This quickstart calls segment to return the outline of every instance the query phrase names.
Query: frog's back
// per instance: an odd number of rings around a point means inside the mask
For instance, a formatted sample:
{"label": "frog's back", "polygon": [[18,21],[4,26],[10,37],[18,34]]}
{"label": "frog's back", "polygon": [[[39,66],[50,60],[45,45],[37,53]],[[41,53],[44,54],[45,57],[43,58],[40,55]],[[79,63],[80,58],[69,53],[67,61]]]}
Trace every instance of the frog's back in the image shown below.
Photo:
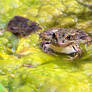
{"label": "frog's back", "polygon": [[63,32],[68,30],[65,28],[52,28],[44,31],[40,34],[40,38],[53,38],[53,35],[57,32]]}
{"label": "frog's back", "polygon": [[[50,42],[51,38],[52,40],[55,35],[55,32],[58,36],[57,37],[61,36],[63,38],[67,40],[84,40],[89,39],[87,40],[92,40],[88,35],[89,34],[85,33],[85,31],[78,29],[64,28],[53,28],[46,30],[41,33],[40,36],[41,39],[49,39]],[[72,38],[67,38],[67,37],[71,37]]]}

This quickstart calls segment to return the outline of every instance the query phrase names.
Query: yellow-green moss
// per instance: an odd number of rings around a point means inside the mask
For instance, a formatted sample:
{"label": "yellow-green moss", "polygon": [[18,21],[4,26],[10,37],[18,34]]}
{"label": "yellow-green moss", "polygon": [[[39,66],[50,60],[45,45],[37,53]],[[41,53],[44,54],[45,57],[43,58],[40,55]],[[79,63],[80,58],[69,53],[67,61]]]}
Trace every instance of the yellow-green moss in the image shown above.
{"label": "yellow-green moss", "polygon": [[[19,38],[14,35],[6,30],[5,32],[0,34],[0,82],[8,91],[9,92],[22,92],[20,91],[27,92],[78,92],[91,92],[92,90],[92,45],[84,45],[83,48],[84,49],[84,53],[81,58],[73,62],[69,62],[67,59],[67,55],[54,55],[56,56],[45,54],[47,53],[42,52],[39,45],[39,32],[33,33],[27,37],[21,38]],[[12,0],[1,0],[0,5],[0,31],[2,30],[1,28],[5,28],[9,20],[14,16],[18,15],[23,16],[37,22],[41,25],[43,31],[46,29],[53,27],[69,27],[74,28],[83,29],[91,35],[92,35],[91,28],[92,30],[91,23],[92,25],[91,7],[85,6],[85,2],[89,4],[90,1],[84,0],[83,4],[79,4],[81,3],[77,2],[81,0],[68,0],[70,1],[64,0]]]}

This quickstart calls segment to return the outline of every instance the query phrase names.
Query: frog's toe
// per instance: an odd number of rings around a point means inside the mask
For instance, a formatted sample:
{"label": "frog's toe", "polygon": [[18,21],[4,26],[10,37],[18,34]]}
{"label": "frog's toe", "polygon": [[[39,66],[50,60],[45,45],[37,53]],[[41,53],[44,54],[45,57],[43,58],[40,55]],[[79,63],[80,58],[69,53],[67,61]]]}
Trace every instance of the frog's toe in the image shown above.
{"label": "frog's toe", "polygon": [[70,56],[67,56],[66,60],[72,62],[74,61],[74,57]]}
{"label": "frog's toe", "polygon": [[80,55],[79,54],[75,54],[74,52],[74,56],[68,56],[67,60],[70,61],[77,61],[75,60],[79,59]]}

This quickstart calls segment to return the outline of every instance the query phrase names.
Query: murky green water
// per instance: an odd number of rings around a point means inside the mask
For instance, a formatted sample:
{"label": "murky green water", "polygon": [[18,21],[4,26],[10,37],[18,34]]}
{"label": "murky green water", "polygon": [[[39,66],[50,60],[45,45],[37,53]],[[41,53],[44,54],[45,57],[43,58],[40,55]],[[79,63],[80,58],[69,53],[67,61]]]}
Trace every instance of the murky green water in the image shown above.
{"label": "murky green water", "polygon": [[[92,90],[92,45],[88,46],[84,45],[83,47],[84,49],[84,53],[81,58],[76,60],[73,62],[69,62],[67,59],[68,55],[60,55],[52,56],[45,53],[40,50],[39,45],[39,38],[38,33],[34,33],[28,37],[19,39],[11,33],[6,30],[7,31],[0,35],[0,82],[3,86],[0,92],[2,92],[2,90],[6,92],[91,92]],[[0,28],[5,28],[9,20],[14,16],[18,15],[23,16],[37,22],[42,26],[43,30],[53,27],[62,27],[83,29],[92,36],[92,15],[91,17],[92,11],[92,1],[90,0],[83,0],[83,2],[80,0],[28,0],[1,0],[0,5]],[[17,53],[22,54],[26,56],[19,57],[15,54]],[[28,65],[31,67],[26,67]]]}

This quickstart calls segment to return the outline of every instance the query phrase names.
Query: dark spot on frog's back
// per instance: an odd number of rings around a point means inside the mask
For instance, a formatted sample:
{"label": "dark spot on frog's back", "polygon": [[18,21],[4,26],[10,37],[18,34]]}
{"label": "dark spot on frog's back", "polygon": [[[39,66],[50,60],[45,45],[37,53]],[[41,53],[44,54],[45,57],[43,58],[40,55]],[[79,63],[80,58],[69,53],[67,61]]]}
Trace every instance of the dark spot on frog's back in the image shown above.
{"label": "dark spot on frog's back", "polygon": [[33,32],[37,31],[38,30],[42,28],[39,26],[40,25],[35,22],[23,17],[19,16],[16,16],[10,20],[7,26],[8,31],[9,31],[16,35],[26,36]]}

